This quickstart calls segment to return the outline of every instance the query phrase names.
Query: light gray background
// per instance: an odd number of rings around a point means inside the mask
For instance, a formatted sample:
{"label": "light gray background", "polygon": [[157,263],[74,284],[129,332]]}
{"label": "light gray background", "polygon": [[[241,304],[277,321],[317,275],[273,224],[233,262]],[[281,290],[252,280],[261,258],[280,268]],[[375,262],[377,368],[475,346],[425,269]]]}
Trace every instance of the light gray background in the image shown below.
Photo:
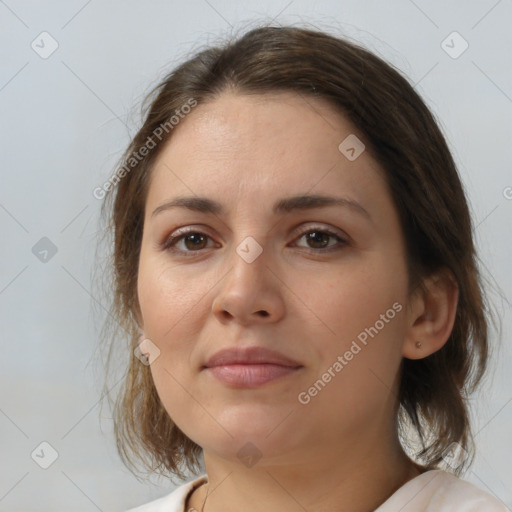
{"label": "light gray background", "polygon": [[[115,451],[108,407],[103,407],[100,421],[101,383],[93,361],[99,327],[91,314],[91,286],[100,202],[93,197],[92,190],[110,176],[113,166],[138,125],[137,109],[143,96],[156,81],[192,49],[261,19],[282,24],[306,22],[356,39],[404,71],[439,118],[453,151],[469,196],[477,227],[475,233],[486,275],[500,288],[490,294],[502,319],[502,347],[497,349],[486,384],[472,402],[479,458],[465,478],[492,493],[512,507],[511,433],[512,429],[511,278],[512,243],[511,230],[512,199],[511,148],[512,76],[510,68],[512,6],[510,0],[456,1],[395,0],[390,2],[345,0],[267,0],[254,2],[227,0],[155,1],[83,0],[43,2],[14,0],[0,1],[0,46],[2,50],[0,77],[1,160],[0,219],[1,232],[0,299],[2,357],[0,363],[0,511],[120,511],[170,492],[172,483],[140,484],[122,465]],[[45,440],[58,452],[58,459],[45,471],[32,460],[31,453]],[[469,48],[455,60],[440,45],[455,30],[469,43]],[[58,49],[45,60],[30,45],[45,30],[58,42]],[[49,237],[58,252],[43,263],[31,250],[42,237]]]}

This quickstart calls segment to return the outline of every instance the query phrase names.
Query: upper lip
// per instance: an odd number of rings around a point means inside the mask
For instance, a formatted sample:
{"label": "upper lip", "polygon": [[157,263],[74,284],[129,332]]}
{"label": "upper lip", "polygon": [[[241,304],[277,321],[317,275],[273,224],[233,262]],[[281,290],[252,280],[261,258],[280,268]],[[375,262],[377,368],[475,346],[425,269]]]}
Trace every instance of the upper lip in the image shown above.
{"label": "upper lip", "polygon": [[283,366],[294,367],[302,366],[297,362],[277,351],[258,346],[250,347],[237,347],[224,349],[217,352],[211,357],[207,361],[204,366],[209,367],[238,364],[274,364]]}

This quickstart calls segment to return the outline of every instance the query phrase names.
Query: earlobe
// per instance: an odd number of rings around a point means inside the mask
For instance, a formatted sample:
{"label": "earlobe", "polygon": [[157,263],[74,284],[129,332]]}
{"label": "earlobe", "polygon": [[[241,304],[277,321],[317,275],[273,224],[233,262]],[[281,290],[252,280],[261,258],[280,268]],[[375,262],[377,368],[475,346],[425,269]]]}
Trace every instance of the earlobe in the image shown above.
{"label": "earlobe", "polygon": [[440,350],[446,343],[449,338],[453,328],[456,315],[459,293],[458,287],[452,273],[444,269],[424,280],[424,287],[413,296],[409,309],[408,329],[405,338],[403,348],[403,357],[410,359],[422,359]]}

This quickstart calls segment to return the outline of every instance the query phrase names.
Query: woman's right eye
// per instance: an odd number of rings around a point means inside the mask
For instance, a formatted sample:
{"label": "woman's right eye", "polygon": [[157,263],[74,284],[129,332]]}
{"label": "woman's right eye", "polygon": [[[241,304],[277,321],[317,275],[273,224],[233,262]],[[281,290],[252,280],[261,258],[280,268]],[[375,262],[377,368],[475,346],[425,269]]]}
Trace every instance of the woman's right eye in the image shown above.
{"label": "woman's right eye", "polygon": [[[203,232],[189,230],[191,231],[183,232],[177,235],[172,235],[165,240],[162,247],[164,249],[173,252],[187,253],[194,252],[207,248],[205,243],[210,237]],[[181,248],[177,246],[182,243]]]}

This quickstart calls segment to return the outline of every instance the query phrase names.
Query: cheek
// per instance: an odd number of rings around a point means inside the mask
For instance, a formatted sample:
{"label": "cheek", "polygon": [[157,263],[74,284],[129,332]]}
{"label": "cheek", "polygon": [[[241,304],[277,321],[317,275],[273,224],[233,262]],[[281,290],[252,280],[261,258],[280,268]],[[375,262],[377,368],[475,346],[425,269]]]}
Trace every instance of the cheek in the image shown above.
{"label": "cheek", "polygon": [[152,341],[159,351],[158,356],[150,366],[153,378],[157,391],[169,414],[176,413],[186,403],[187,398],[183,393],[183,386],[186,388],[190,379],[191,352],[194,344],[189,341],[195,335],[194,322],[190,322],[196,301],[194,294],[190,292],[191,283],[188,290],[183,290],[183,285],[174,273],[165,269],[156,261],[148,259],[142,259],[139,267],[138,284],[139,301],[144,327],[144,335]]}
{"label": "cheek", "polygon": [[[329,391],[324,397],[327,402],[341,396],[348,406],[355,410],[361,407],[361,397],[365,396],[367,401],[373,404],[370,408],[375,407],[380,403],[394,386],[394,381],[401,359],[401,347],[405,332],[405,301],[406,279],[402,270],[395,262],[395,267],[391,268],[387,261],[377,255],[366,264],[355,266],[348,271],[346,266],[335,272],[322,288],[317,287],[317,292],[310,295],[307,304],[322,321],[320,325],[321,332],[328,334],[314,337],[322,342],[314,347],[321,362],[319,371],[323,372],[337,361],[339,356],[343,357],[343,369],[336,377]],[[303,285],[311,287],[311,282]]]}
{"label": "cheek", "polygon": [[172,333],[178,329],[179,325],[198,304],[204,292],[204,284],[183,275],[156,258],[142,256],[140,262],[137,287],[140,307],[144,324],[144,330],[147,337],[153,336],[159,343],[173,337]]}
{"label": "cheek", "polygon": [[187,417],[190,406],[190,397],[185,390],[190,389],[191,352],[194,345],[189,341],[194,335],[194,323],[190,321],[198,300],[193,292],[195,283],[189,280],[185,289],[184,279],[179,277],[179,273],[173,271],[154,258],[145,258],[142,253],[139,267],[138,284],[139,301],[144,325],[144,334],[155,344],[159,351],[159,356],[150,364],[150,369],[157,393],[167,413],[180,429],[184,429],[183,418]]}
{"label": "cheek", "polygon": [[[383,314],[389,322],[385,322],[386,327],[382,331],[390,331],[398,327],[398,322],[394,321],[398,309],[404,310],[406,283],[402,271],[395,269],[390,269],[388,265],[380,264],[375,258],[367,264],[348,270],[345,266],[337,272],[331,272],[329,279],[324,281],[320,288],[317,281],[308,282],[308,278],[302,281],[301,288],[298,292],[308,299],[306,303],[316,317],[322,321],[323,331],[332,337],[347,341],[354,339],[357,335],[375,324]],[[316,290],[313,294],[310,290]]]}

